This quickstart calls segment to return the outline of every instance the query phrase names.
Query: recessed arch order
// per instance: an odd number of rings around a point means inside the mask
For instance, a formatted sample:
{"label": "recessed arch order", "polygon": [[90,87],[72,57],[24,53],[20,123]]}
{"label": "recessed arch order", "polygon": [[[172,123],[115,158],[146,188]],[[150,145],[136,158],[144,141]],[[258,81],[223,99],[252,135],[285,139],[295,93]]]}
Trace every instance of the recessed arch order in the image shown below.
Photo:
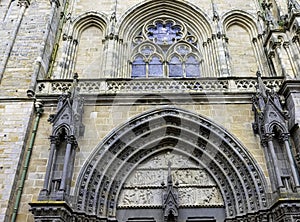
{"label": "recessed arch order", "polygon": [[211,20],[208,15],[199,8],[194,5],[189,3],[176,0],[165,0],[163,1],[149,1],[138,4],[131,8],[119,19],[119,23],[117,23],[117,27],[119,37],[125,41],[130,41],[136,33],[137,29],[147,22],[156,18],[162,18],[160,17],[168,18],[177,19],[182,22],[189,25],[201,42],[206,40],[211,37],[212,33]]}
{"label": "recessed arch order", "polygon": [[115,218],[117,211],[117,202],[123,185],[130,174],[141,162],[165,149],[176,151],[196,161],[204,168],[216,182],[221,192],[225,207],[226,217],[228,219],[246,216],[253,213],[257,214],[267,207],[266,190],[266,183],[263,175],[255,161],[242,145],[231,135],[227,131],[211,121],[203,117],[184,110],[172,107],[165,107],[141,114],[116,129],[99,144],[86,162],[82,169],[77,182],[75,191],[76,201],[76,210],[100,217]]}

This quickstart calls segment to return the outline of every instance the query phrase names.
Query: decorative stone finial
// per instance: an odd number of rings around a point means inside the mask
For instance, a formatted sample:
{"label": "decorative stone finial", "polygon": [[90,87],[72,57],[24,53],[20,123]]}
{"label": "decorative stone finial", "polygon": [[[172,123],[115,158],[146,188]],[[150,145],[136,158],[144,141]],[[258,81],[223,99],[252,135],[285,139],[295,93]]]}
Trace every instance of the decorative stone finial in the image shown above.
{"label": "decorative stone finial", "polygon": [[168,165],[168,169],[167,186],[166,190],[163,194],[163,203],[164,217],[164,221],[169,221],[170,216],[171,217],[173,221],[177,221],[178,213],[178,194],[177,190],[173,187],[173,183],[171,169],[171,163],[169,160]]}

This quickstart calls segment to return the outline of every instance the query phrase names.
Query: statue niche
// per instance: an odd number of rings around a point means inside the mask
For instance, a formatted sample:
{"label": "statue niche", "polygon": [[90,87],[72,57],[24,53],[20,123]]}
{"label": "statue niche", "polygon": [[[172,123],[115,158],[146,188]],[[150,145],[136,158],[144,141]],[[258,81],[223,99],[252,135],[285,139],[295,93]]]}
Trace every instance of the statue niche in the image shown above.
{"label": "statue niche", "polygon": [[60,96],[58,101],[56,114],[50,115],[49,119],[48,121],[53,124],[52,130],[52,134],[50,137],[50,151],[43,189],[40,191],[39,200],[68,200],[70,189],[77,145],[77,138],[83,134],[84,127],[82,123],[83,103],[83,99],[78,94],[79,89],[77,87],[77,76],[74,77],[73,89],[69,92]]}

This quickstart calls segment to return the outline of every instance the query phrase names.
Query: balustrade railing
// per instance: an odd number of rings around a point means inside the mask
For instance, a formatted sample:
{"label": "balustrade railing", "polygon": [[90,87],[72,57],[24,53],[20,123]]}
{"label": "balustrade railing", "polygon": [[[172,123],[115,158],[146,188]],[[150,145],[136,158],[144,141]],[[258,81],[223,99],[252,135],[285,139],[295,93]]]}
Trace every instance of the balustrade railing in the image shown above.
{"label": "balustrade railing", "polygon": [[[78,86],[80,87],[80,93],[90,95],[99,94],[131,93],[129,94],[140,93],[174,93],[178,92],[193,93],[227,93],[232,92],[237,93],[241,92],[246,93],[256,93],[257,78],[239,78],[233,77],[231,78],[216,78],[182,79],[103,79],[87,80],[85,79],[79,80]],[[72,86],[73,80],[39,80],[36,95],[53,95],[60,94],[69,90]],[[267,87],[276,91],[280,88],[283,78],[277,77],[278,78],[273,77],[269,78],[264,78],[263,81]]]}

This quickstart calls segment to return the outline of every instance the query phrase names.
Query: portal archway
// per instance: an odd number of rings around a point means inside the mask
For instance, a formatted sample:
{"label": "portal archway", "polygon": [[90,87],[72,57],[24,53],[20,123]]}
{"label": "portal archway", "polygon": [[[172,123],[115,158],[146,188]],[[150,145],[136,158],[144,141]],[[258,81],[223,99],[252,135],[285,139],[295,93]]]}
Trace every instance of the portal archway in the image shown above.
{"label": "portal archway", "polygon": [[169,152],[177,156],[186,158],[193,163],[195,172],[203,170],[213,183],[213,187],[220,193],[220,206],[223,207],[226,220],[247,217],[251,214],[259,215],[260,210],[265,209],[267,205],[266,194],[266,184],[261,171],[254,160],[244,147],[231,135],[227,131],[211,121],[201,116],[174,107],[166,107],[145,113],[131,120],[113,131],[104,141],[99,144],[84,166],[79,177],[75,191],[77,210],[92,215],[108,218],[117,218],[121,205],[119,200],[124,199],[124,191],[126,184],[138,170],[142,164],[146,164],[158,157]]}

